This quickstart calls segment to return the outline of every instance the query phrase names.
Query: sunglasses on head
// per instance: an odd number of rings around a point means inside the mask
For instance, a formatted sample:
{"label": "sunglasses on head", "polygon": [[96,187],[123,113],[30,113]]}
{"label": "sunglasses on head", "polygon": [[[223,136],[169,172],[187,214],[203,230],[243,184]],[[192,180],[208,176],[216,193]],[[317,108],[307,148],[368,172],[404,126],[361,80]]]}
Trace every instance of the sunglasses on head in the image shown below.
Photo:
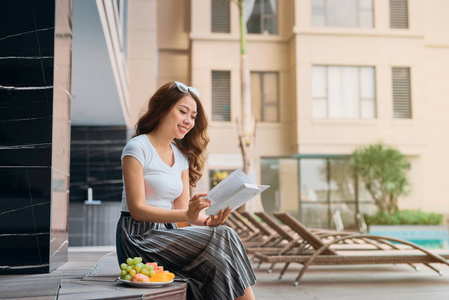
{"label": "sunglasses on head", "polygon": [[181,91],[183,93],[188,94],[189,92],[189,91],[193,93],[199,98],[200,96],[199,92],[196,88],[192,87],[189,87],[183,83],[176,81],[174,81],[179,91]]}

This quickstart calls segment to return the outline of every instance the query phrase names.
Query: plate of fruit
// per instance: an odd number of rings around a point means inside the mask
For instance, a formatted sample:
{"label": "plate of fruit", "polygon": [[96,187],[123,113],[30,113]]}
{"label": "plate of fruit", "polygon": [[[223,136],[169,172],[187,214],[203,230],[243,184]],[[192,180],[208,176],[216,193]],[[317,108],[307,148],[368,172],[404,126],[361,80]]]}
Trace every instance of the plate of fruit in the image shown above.
{"label": "plate of fruit", "polygon": [[130,286],[137,287],[159,287],[173,282],[175,275],[157,264],[156,262],[151,262],[143,263],[141,257],[136,257],[132,258],[127,258],[126,262],[120,265],[121,271],[118,280]]}

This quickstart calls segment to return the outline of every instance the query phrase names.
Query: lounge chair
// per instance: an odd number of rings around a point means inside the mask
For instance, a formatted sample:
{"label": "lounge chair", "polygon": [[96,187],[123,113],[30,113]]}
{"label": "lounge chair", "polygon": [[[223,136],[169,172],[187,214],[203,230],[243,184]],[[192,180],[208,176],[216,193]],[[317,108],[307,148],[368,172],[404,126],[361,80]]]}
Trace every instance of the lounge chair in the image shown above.
{"label": "lounge chair", "polygon": [[233,213],[232,211],[232,216],[239,221],[240,224],[245,227],[248,234],[244,241],[247,241],[259,242],[264,239],[263,238],[263,233],[256,227],[239,213],[238,211],[234,211]]}
{"label": "lounge chair", "polygon": [[254,254],[255,252],[272,253],[278,253],[286,249],[285,247],[289,245],[289,243],[295,240],[295,236],[288,232],[286,232],[281,228],[276,227],[274,229],[266,224],[263,224],[256,219],[255,219],[253,215],[247,212],[242,212],[240,216],[248,222],[252,224],[252,226],[258,229],[260,235],[260,239],[258,243],[253,243],[243,242],[245,246],[248,255]]}
{"label": "lounge chair", "polygon": [[[256,212],[255,214],[260,218],[276,232],[281,240],[285,240],[289,242],[283,249],[278,251],[278,254],[283,254],[294,248],[296,252],[304,253],[310,246],[300,233],[292,228],[287,224],[282,226],[275,221],[271,216],[264,212]],[[339,250],[359,250],[384,249],[377,244],[370,241],[366,241],[359,239],[348,239],[343,242],[342,245],[334,246],[339,248]],[[333,230],[313,228],[309,228],[308,230],[321,238],[325,243],[344,236],[354,235],[354,232],[340,232]],[[391,248],[395,248],[389,243],[385,242]],[[299,249],[297,247],[301,245]]]}
{"label": "lounge chair", "polygon": [[[273,215],[284,223],[288,225],[300,235],[308,245],[303,249],[313,250],[313,254],[306,254],[299,252],[292,254],[286,252],[274,255],[257,252],[254,255],[263,262],[276,263],[286,263],[280,274],[280,279],[291,263],[297,263],[303,265],[293,285],[297,286],[300,280],[310,265],[349,265],[372,264],[397,264],[401,263],[408,264],[421,263],[440,274],[443,273],[429,264],[431,263],[449,264],[445,259],[449,258],[449,253],[437,253],[429,251],[413,243],[406,241],[389,237],[364,234],[360,234],[348,235],[337,238],[327,243],[323,243],[322,239],[310,231],[298,221],[289,214],[277,212]],[[363,251],[359,250],[349,251],[341,251],[332,249],[335,246],[349,240],[355,240],[370,241],[375,245],[392,245],[391,251],[380,247],[382,250],[375,250]],[[392,243],[396,243],[407,246],[408,250]]]}
{"label": "lounge chair", "polygon": [[250,237],[254,234],[251,230],[236,218],[234,214],[230,214],[227,223],[238,233],[242,240]]}
{"label": "lounge chair", "polygon": [[261,247],[276,246],[280,245],[279,244],[283,239],[283,237],[276,233],[276,231],[266,226],[257,220],[253,215],[246,211],[241,213],[242,217],[246,218],[254,227],[256,227],[264,238],[263,242],[259,245]]}

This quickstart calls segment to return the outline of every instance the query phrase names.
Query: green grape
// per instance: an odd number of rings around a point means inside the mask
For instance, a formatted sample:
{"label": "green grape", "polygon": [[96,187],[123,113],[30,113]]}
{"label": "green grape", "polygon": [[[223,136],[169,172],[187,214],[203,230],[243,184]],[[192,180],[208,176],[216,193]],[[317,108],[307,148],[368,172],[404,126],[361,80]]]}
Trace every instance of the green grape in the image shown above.
{"label": "green grape", "polygon": [[155,275],[155,271],[153,270],[151,271],[149,271],[149,275],[151,276]]}
{"label": "green grape", "polygon": [[132,269],[133,271],[133,268],[132,267],[128,265],[125,270],[129,273]]}
{"label": "green grape", "polygon": [[134,269],[130,271],[129,274],[130,276],[134,276],[136,273],[136,269],[135,271]]}
{"label": "green grape", "polygon": [[123,278],[123,280],[130,281],[131,280],[131,276],[129,274],[127,275]]}
{"label": "green grape", "polygon": [[147,266],[149,266],[148,270],[150,271],[154,271],[154,267],[150,265]]}
{"label": "green grape", "polygon": [[126,263],[129,265],[133,263],[133,259],[131,258],[127,258]]}
{"label": "green grape", "polygon": [[133,264],[136,265],[140,262],[138,257],[134,257],[133,260]]}
{"label": "green grape", "polygon": [[120,276],[120,279],[124,280],[124,279],[126,275],[124,276]]}
{"label": "green grape", "polygon": [[141,271],[142,267],[140,264],[137,264],[134,268],[134,270],[138,273]]}
{"label": "green grape", "polygon": [[126,263],[122,263],[120,266],[123,271],[126,267],[128,265]]}
{"label": "green grape", "polygon": [[150,269],[150,265],[144,264],[142,268],[148,270]]}
{"label": "green grape", "polygon": [[141,274],[148,276],[149,276],[149,271],[146,269],[141,269]]}
{"label": "green grape", "polygon": [[142,257],[138,257],[139,261],[139,263],[142,263]]}
{"label": "green grape", "polygon": [[121,273],[120,273],[122,277],[126,276],[128,273],[126,270],[121,270]]}

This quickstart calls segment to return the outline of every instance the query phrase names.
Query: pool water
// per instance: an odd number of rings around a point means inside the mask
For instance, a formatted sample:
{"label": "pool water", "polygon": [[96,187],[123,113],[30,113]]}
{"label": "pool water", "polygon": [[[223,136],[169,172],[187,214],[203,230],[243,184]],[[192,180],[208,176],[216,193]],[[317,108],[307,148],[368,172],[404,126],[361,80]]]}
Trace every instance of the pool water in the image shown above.
{"label": "pool water", "polygon": [[372,225],[370,228],[370,234],[385,236],[404,240],[412,242],[424,248],[429,249],[449,249],[449,234],[447,226],[433,226],[429,225],[419,226],[397,225],[392,226],[384,225]]}
{"label": "pool water", "polygon": [[448,246],[448,241],[440,240],[408,240],[424,248],[429,249],[449,249]]}

